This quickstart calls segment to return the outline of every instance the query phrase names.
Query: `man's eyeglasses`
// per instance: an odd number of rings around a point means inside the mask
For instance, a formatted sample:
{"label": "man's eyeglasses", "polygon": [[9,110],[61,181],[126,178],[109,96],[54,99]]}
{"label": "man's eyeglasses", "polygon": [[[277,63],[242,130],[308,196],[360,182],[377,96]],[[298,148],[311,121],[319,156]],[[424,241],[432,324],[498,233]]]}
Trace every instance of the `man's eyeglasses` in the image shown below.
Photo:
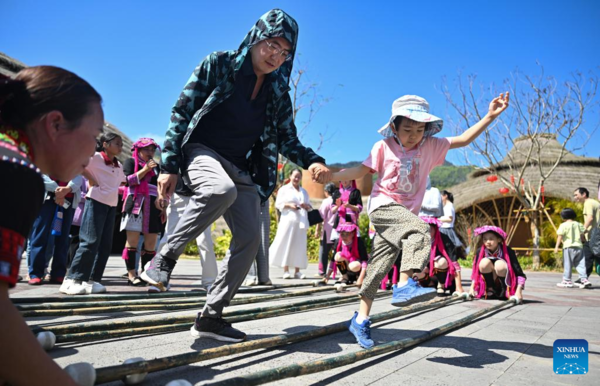
{"label": "man's eyeglasses", "polygon": [[280,49],[274,46],[273,44],[266,40],[264,40],[269,49],[273,54],[278,55],[282,57],[284,57],[285,61],[289,61],[292,57],[290,52],[289,51]]}

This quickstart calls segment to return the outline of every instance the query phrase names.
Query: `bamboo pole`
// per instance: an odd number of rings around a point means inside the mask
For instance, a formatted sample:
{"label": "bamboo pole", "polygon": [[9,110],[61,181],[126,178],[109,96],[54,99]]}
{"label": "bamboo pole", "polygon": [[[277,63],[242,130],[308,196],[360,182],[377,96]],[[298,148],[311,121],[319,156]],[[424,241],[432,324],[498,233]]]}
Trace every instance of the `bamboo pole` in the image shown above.
{"label": "bamboo pole", "polygon": [[478,204],[474,204],[479,210],[486,218],[490,223],[491,224],[495,223],[494,222],[493,220],[486,211],[483,210]]}
{"label": "bamboo pole", "polygon": [[506,212],[507,216],[506,226],[507,227],[502,229],[506,229],[507,232],[510,232],[512,221],[512,217],[511,213],[512,213],[516,198],[515,196],[512,196],[510,207],[507,213]]}
{"label": "bamboo pole", "polygon": [[[180,331],[189,330],[195,319],[195,315],[182,323],[157,325],[152,326],[114,330],[97,331],[60,335],[56,335],[56,343],[79,342],[85,342],[110,339],[129,336],[147,334],[176,332]],[[360,301],[357,296],[347,296],[346,299],[340,299],[332,301],[300,305],[289,305],[270,310],[258,310],[254,312],[241,313],[235,316],[225,315],[228,322],[233,323],[281,316],[293,313],[302,312],[322,308],[331,307]]]}
{"label": "bamboo pole", "polygon": [[[128,375],[147,372],[156,372],[216,358],[232,355],[255,350],[291,344],[324,336],[347,330],[347,321],[297,333],[283,334],[272,337],[260,339],[182,354],[123,365],[117,365],[100,368],[96,370],[96,384],[100,384],[119,380]],[[440,301],[432,301],[373,315],[369,318],[374,323],[414,313],[442,307],[458,301],[464,301],[464,298],[453,298]]]}
{"label": "bamboo pole", "polygon": [[[43,331],[49,331],[58,336],[64,334],[75,334],[102,331],[106,331],[128,329],[143,327],[169,325],[185,322],[189,323],[194,321],[197,312],[183,315],[153,318],[138,320],[99,322],[90,322],[52,326],[47,328],[34,326],[31,330],[36,334]],[[223,315],[226,318],[253,313],[265,312],[292,307],[324,303],[340,301],[350,302],[358,299],[354,293],[344,295],[335,295],[277,305],[257,307],[253,308],[237,310],[225,311]],[[382,292],[377,294],[377,297],[389,296],[389,292]]]}
{"label": "bamboo pole", "polygon": [[547,217],[550,223],[555,231],[556,232],[558,232],[558,230],[553,221],[546,208],[544,207],[543,206],[543,211]]}
{"label": "bamboo pole", "polygon": [[[176,292],[147,293],[125,294],[101,295],[70,296],[62,297],[31,297],[11,298],[12,304],[26,304],[35,303],[44,304],[54,302],[80,302],[83,297],[87,302],[102,301],[115,301],[132,300],[153,299],[176,298],[194,298],[206,295],[206,290],[199,290]],[[284,284],[269,286],[268,287],[262,286],[246,288],[240,288],[237,293],[251,293],[291,288],[306,287],[313,287],[312,283],[308,284]]]}
{"label": "bamboo pole", "polygon": [[[103,313],[156,310],[170,311],[197,308],[204,305],[203,301],[180,303],[166,304],[151,304],[141,305],[98,307],[98,304],[90,303],[89,307],[81,308],[59,309],[41,309],[20,311],[23,317],[52,316],[61,316],[84,315]],[[241,298],[232,300],[231,305],[236,305],[262,302],[272,300],[309,295],[320,292],[335,290],[335,287],[322,287],[308,290],[284,293],[282,294],[258,296]],[[356,285],[350,285],[345,288],[350,288]]]}
{"label": "bamboo pole", "polygon": [[475,313],[426,332],[415,337],[402,339],[359,351],[329,358],[283,366],[258,372],[244,376],[240,376],[207,384],[223,386],[258,385],[293,377],[321,372],[355,363],[372,357],[414,346],[448,332],[462,327],[467,325],[476,319],[495,311],[505,308],[513,307],[515,304],[513,300],[508,301],[486,308]]}
{"label": "bamboo pole", "polygon": [[492,201],[495,209],[497,218],[497,222],[498,226],[502,228],[502,220],[501,218],[499,209],[496,202],[496,199],[493,199]]}

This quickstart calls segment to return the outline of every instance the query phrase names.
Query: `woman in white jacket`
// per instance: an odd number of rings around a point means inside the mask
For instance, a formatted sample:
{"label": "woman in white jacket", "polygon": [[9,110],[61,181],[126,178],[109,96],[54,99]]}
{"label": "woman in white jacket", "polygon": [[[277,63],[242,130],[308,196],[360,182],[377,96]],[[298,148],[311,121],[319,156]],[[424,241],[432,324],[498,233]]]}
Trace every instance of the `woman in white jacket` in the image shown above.
{"label": "woman in white jacket", "polygon": [[292,277],[289,271],[290,266],[295,268],[294,278],[299,279],[304,279],[305,275],[300,272],[300,269],[306,269],[308,264],[307,251],[307,232],[309,225],[307,213],[312,209],[309,199],[308,193],[300,185],[302,174],[300,170],[294,169],[290,176],[290,182],[279,189],[276,201],[276,207],[281,213],[281,215],[275,239],[269,249],[270,264],[273,266],[284,267],[284,273],[283,278],[288,279]]}

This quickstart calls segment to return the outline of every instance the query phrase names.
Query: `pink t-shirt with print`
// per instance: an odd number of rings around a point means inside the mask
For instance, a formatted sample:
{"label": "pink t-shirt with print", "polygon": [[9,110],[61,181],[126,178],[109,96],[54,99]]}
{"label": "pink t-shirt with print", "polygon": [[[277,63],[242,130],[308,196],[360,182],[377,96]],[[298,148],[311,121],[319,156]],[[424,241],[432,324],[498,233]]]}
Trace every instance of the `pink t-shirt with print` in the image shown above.
{"label": "pink t-shirt with print", "polygon": [[378,142],[374,145],[368,158],[362,164],[371,169],[371,173],[379,173],[374,185],[369,202],[368,213],[372,212],[380,206],[393,202],[403,205],[417,216],[426,190],[427,178],[432,169],[442,164],[451,145],[451,138],[444,138],[428,137],[421,146],[408,150],[404,149],[404,153],[394,138],[387,138]]}
{"label": "pink t-shirt with print", "polygon": [[118,193],[120,184],[127,181],[123,169],[122,165],[119,161],[119,168],[112,165],[106,165],[104,159],[100,153],[96,152],[91,158],[89,163],[86,169],[93,177],[98,186],[91,187],[86,196],[106,205],[113,207],[117,206],[118,202]]}

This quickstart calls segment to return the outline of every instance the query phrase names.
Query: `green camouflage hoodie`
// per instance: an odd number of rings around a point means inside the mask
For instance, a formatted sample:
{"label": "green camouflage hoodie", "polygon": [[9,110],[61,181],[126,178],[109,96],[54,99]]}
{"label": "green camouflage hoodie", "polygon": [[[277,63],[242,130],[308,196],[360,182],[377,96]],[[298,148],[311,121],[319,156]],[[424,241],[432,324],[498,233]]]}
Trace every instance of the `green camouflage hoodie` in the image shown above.
{"label": "green camouflage hoodie", "polygon": [[202,61],[194,71],[184,88],[172,111],[171,119],[162,152],[162,170],[167,173],[176,174],[185,171],[182,149],[203,116],[232,95],[235,85],[234,80],[252,46],[268,38],[283,37],[291,43],[292,59],[285,62],[281,67],[266,78],[264,82],[270,82],[272,92],[267,103],[265,126],[263,133],[248,155],[249,170],[263,202],[272,194],[276,184],[277,156],[279,152],[293,162],[304,168],[315,162],[326,162],[311,149],[304,147],[297,137],[297,131],[294,123],[289,84],[298,35],[298,25],[294,19],[281,10],[275,8],[262,16],[248,34],[237,51],[214,52]]}

